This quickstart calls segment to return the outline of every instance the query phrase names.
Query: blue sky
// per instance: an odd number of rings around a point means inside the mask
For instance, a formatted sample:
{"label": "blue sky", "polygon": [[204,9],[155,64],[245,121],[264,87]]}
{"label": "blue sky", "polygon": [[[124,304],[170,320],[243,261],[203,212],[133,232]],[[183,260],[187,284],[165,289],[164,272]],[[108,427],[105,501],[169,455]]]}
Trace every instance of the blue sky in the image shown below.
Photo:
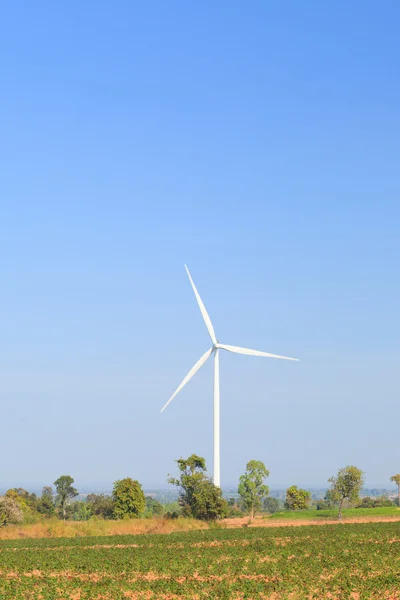
{"label": "blue sky", "polygon": [[270,486],[322,484],[342,466],[353,463],[366,471],[368,482],[384,484],[398,470],[399,365],[400,153],[399,6],[397,2],[254,2],[247,6],[240,2],[61,2],[12,2],[3,8],[0,42],[0,206],[0,384],[2,465],[0,483],[48,484],[66,472],[80,485],[131,476],[148,485],[164,485],[176,458],[197,452],[212,466],[212,367],[208,363],[162,415],[158,412],[184,375],[208,346],[208,337],[183,267],[187,262],[221,341],[301,358],[298,364],[225,354],[221,359],[222,485],[235,484],[249,459],[262,459],[271,471]]}

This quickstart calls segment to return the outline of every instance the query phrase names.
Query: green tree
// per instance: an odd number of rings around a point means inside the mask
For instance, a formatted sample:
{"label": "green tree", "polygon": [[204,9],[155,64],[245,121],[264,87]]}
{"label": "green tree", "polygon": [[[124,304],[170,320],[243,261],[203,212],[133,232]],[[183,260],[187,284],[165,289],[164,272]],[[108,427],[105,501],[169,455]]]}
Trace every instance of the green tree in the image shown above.
{"label": "green tree", "polygon": [[12,493],[22,501],[24,502],[26,506],[27,506],[33,510],[36,508],[37,497],[35,493],[30,493],[23,488],[13,488],[7,491],[6,495]]}
{"label": "green tree", "polygon": [[53,490],[51,486],[44,486],[42,489],[42,497],[46,496],[51,498],[55,497],[54,496]]}
{"label": "green tree", "polygon": [[211,521],[225,516],[227,512],[227,502],[222,496],[222,492],[220,488],[214,485],[211,479],[207,474],[205,459],[197,455],[193,454],[186,459],[181,458],[176,461],[180,472],[180,478],[169,477],[168,483],[177,486],[180,490],[178,502],[181,507],[183,516],[191,516],[197,519]]}
{"label": "green tree", "polygon": [[214,521],[224,517],[227,515],[228,509],[227,502],[223,497],[220,487],[215,486],[211,478],[205,478],[196,488],[193,495],[194,504],[193,505],[195,518],[204,521]]}
{"label": "green tree", "polygon": [[128,477],[124,479],[116,481],[114,484],[113,492],[114,512],[114,517],[117,519],[128,519],[137,518],[145,511],[145,497],[141,486],[139,482]]}
{"label": "green tree", "polygon": [[227,507],[227,517],[232,518],[239,517],[243,517],[244,509],[243,511],[244,508],[240,500],[240,498],[230,497],[227,501],[228,506]]}
{"label": "green tree", "polygon": [[275,513],[280,511],[281,507],[281,504],[279,500],[273,497],[266,497],[263,502],[263,510],[271,514]]}
{"label": "green tree", "polygon": [[197,485],[206,477],[206,468],[205,459],[194,454],[193,454],[187,459],[180,458],[176,462],[181,473],[179,479],[171,477],[168,478],[168,483],[176,486],[180,489],[178,501],[183,516],[194,516],[192,509],[194,505],[193,495]]}
{"label": "green tree", "polygon": [[368,508],[389,507],[395,505],[387,496],[381,495],[380,497],[372,498],[368,496],[362,498],[362,499],[356,506],[356,508]]}
{"label": "green tree", "polygon": [[114,515],[114,502],[111,496],[100,494],[89,494],[87,497],[87,503],[91,513],[96,516],[101,518],[107,520],[113,519]]}
{"label": "green tree", "polygon": [[262,500],[269,494],[269,488],[264,483],[264,479],[269,476],[269,472],[262,461],[251,460],[247,463],[245,474],[241,476],[238,488],[238,492],[249,516],[249,523],[254,519],[255,514],[261,507]]}
{"label": "green tree", "polygon": [[327,481],[331,483],[330,491],[332,498],[339,503],[338,514],[338,518],[342,519],[342,510],[343,504],[346,499],[352,502],[357,502],[359,498],[359,494],[364,482],[364,475],[361,470],[354,466],[349,466],[339,469],[337,476],[336,477],[332,477]]}
{"label": "green tree", "polygon": [[400,474],[397,474],[390,477],[390,481],[395,483],[397,485],[398,489],[398,505],[400,508]]}
{"label": "green tree", "polygon": [[72,486],[74,480],[71,476],[67,475],[63,475],[58,478],[54,483],[56,490],[57,494],[56,498],[56,502],[60,508],[61,513],[64,520],[66,516],[66,508],[69,500],[79,495],[77,489]]}
{"label": "green tree", "polygon": [[285,507],[288,510],[304,510],[308,509],[309,504],[311,497],[311,495],[309,491],[299,488],[295,485],[290,487],[286,490],[286,494]]}
{"label": "green tree", "polygon": [[54,500],[53,491],[50,486],[45,486],[42,490],[42,494],[40,498],[37,503],[37,511],[41,514],[47,517],[52,517],[55,513],[55,504]]}
{"label": "green tree", "polygon": [[87,502],[83,501],[75,501],[71,503],[66,507],[66,515],[68,519],[75,521],[88,521],[92,514],[90,507]]}
{"label": "green tree", "polygon": [[155,516],[159,516],[163,515],[164,511],[164,506],[158,501],[154,498],[150,496],[146,496],[145,498],[146,506],[146,516],[150,517]]}
{"label": "green tree", "polygon": [[170,519],[174,519],[180,517],[181,515],[181,510],[180,506],[178,502],[172,502],[165,505],[164,506],[164,518]]}
{"label": "green tree", "polygon": [[315,506],[316,510],[329,510],[335,508],[338,504],[337,500],[336,500],[332,496],[332,492],[328,489],[323,500],[319,499],[317,501]]}
{"label": "green tree", "polygon": [[8,490],[5,495],[6,497],[14,499],[19,505],[23,513],[24,522],[30,522],[34,521],[36,517],[37,505],[37,499],[36,494],[32,494],[22,488],[14,488]]}

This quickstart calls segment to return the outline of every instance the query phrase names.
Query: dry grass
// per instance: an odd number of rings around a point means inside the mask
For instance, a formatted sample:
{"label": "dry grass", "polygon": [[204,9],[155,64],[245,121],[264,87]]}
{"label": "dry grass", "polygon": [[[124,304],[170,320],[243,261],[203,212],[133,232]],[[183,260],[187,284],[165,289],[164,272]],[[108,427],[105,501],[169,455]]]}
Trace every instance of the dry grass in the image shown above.
{"label": "dry grass", "polygon": [[[205,529],[210,528],[207,523],[186,518],[172,519],[154,518],[152,519],[138,519],[123,521],[107,521],[94,519],[85,522],[61,521],[54,519],[44,521],[35,524],[17,525],[0,528],[0,539],[37,538],[51,538],[126,535],[149,534],[153,533],[164,534],[175,532]],[[400,521],[400,517],[387,516],[368,516],[345,518],[341,521],[320,519],[296,519],[268,520],[258,516],[249,527],[278,527],[314,525],[321,525],[325,524],[334,525],[349,523],[391,522]],[[219,526],[229,528],[248,526],[248,517],[227,519],[219,522]]]}
{"label": "dry grass", "polygon": [[203,522],[190,519],[170,519],[155,518],[153,519],[140,519],[116,521],[92,520],[84,522],[62,521],[52,519],[35,524],[17,525],[0,528],[0,539],[37,538],[52,538],[98,536],[129,535],[157,533],[158,534],[203,529],[208,529],[209,526]]}

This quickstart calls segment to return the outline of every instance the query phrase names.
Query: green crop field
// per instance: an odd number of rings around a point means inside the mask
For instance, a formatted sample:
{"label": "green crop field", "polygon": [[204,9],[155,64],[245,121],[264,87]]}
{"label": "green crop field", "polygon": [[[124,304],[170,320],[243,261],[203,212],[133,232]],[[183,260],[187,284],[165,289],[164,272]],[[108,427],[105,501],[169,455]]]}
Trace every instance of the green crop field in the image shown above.
{"label": "green crop field", "polygon": [[341,524],[293,527],[221,529],[162,535],[123,536],[80,538],[7,540],[0,542],[0,599],[30,600],[139,599],[188,598],[197,599],[302,599],[400,599],[400,523]]}
{"label": "green crop field", "polygon": [[[337,520],[338,516],[338,508],[334,509],[316,510],[286,511],[278,512],[268,516],[269,519],[291,519],[289,520],[298,519],[328,519]],[[390,507],[367,508],[343,509],[343,518],[359,518],[375,516],[398,517],[400,516],[400,509],[396,506],[388,506]]]}

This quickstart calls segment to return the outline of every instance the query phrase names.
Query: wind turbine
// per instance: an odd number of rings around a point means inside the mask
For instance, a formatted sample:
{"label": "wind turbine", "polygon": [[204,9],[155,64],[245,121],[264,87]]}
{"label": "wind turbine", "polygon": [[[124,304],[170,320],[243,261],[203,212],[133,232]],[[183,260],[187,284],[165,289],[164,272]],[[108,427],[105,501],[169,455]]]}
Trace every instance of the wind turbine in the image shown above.
{"label": "wind turbine", "polygon": [[185,264],[185,268],[187,273],[203,318],[212,342],[211,348],[205,352],[192,368],[180,384],[168,401],[161,410],[162,413],[168,405],[210,357],[214,354],[214,467],[213,480],[215,485],[220,487],[220,399],[219,376],[219,350],[225,350],[229,352],[254,356],[258,356],[288,360],[294,361],[298,361],[299,359],[282,356],[231,345],[222,344],[218,342],[212,323],[191,276],[187,266]]}

